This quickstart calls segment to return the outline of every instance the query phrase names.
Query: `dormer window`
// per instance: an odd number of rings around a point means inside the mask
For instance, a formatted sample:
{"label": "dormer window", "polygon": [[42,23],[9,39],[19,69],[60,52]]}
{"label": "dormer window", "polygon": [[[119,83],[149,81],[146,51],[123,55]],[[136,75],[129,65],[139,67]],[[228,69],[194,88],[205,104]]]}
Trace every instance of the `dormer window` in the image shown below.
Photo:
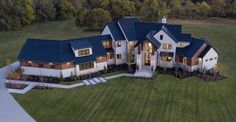
{"label": "dormer window", "polygon": [[180,47],[184,47],[184,42],[180,42],[179,45]]}
{"label": "dormer window", "polygon": [[160,40],[163,40],[163,35],[160,35]]}
{"label": "dormer window", "polygon": [[110,48],[111,47],[110,42],[108,39],[107,41],[103,41],[102,43],[104,48]]}
{"label": "dormer window", "polygon": [[88,48],[86,49],[82,49],[78,51],[78,55],[79,57],[84,56],[90,55],[91,53],[90,54],[90,49]]}

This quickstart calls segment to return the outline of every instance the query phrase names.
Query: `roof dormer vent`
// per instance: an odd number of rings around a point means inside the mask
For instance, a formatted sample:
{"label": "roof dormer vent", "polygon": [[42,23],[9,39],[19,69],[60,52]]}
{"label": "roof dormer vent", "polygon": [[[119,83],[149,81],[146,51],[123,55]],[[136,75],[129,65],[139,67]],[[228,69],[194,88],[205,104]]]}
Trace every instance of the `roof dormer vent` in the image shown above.
{"label": "roof dormer vent", "polygon": [[167,23],[167,20],[165,16],[162,18],[162,23]]}

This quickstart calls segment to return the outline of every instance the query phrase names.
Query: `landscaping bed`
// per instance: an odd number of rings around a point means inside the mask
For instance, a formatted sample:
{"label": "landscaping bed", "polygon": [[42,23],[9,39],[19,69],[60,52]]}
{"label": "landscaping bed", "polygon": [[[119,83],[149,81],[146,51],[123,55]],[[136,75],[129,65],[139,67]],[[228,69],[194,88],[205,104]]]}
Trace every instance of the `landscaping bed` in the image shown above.
{"label": "landscaping bed", "polygon": [[6,88],[13,89],[17,89],[22,90],[28,86],[27,84],[23,84],[11,83],[5,83]]}

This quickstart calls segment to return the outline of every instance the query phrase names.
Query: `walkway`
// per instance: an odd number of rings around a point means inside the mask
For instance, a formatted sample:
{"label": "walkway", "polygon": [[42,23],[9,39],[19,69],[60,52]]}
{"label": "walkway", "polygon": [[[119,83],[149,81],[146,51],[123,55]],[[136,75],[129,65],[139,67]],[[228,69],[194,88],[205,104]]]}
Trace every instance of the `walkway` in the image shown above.
{"label": "walkway", "polygon": [[[35,120],[28,114],[24,111],[24,110],[11,95],[12,94],[9,94],[4,85],[4,84],[6,73],[8,69],[7,67],[3,67],[5,68],[0,69],[0,122],[35,122]],[[9,68],[14,68],[20,64],[17,62],[15,63],[13,63]]]}
{"label": "walkway", "polygon": [[152,78],[153,74],[150,70],[151,69],[147,67],[143,67],[143,68],[135,72],[134,76],[137,77],[141,77]]}
{"label": "walkway", "polygon": [[106,82],[108,81],[102,77],[96,77],[94,78],[88,79],[81,81],[86,85],[93,85]]}

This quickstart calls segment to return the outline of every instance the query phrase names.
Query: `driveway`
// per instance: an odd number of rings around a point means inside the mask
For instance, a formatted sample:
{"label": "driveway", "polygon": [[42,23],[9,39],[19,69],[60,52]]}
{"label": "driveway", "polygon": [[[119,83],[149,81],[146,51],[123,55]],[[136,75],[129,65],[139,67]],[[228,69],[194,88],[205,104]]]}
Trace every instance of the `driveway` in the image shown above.
{"label": "driveway", "polygon": [[11,95],[12,94],[8,93],[4,85],[4,84],[6,73],[10,68],[14,68],[18,66],[19,66],[19,62],[16,62],[14,63],[8,67],[3,67],[5,68],[0,69],[0,122],[35,122],[35,120],[23,109]]}

